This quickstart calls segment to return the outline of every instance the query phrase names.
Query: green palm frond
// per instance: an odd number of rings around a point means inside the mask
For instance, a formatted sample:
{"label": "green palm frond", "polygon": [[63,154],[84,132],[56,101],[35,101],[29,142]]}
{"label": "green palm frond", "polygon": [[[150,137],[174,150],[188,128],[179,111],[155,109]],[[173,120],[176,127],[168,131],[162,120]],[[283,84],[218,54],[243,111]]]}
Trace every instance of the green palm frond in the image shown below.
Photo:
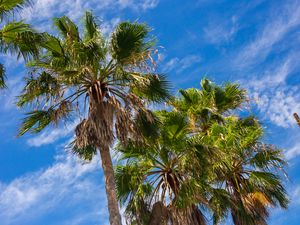
{"label": "green palm frond", "polygon": [[77,43],[80,39],[78,28],[73,21],[66,16],[62,16],[62,17],[54,19],[54,23],[56,27],[62,36],[67,40],[72,41],[77,41]]}
{"label": "green palm frond", "polygon": [[211,197],[209,201],[209,204],[212,211],[213,217],[212,215],[213,220],[213,224],[216,225],[218,224],[227,217],[228,213],[228,208],[233,204],[231,200],[230,196],[224,189],[218,188],[213,188],[210,193],[211,193]]}
{"label": "green palm frond", "polygon": [[41,44],[42,47],[46,49],[50,52],[51,52],[54,57],[64,57],[64,50],[61,42],[59,38],[57,38],[54,36],[47,34],[45,34],[43,40]]}
{"label": "green palm frond", "polygon": [[85,29],[84,36],[85,41],[87,41],[99,36],[99,26],[96,19],[91,12],[87,11],[85,15],[84,24]]}
{"label": "green palm frond", "polygon": [[239,108],[242,104],[246,102],[247,98],[246,97],[246,92],[245,90],[240,88],[239,84],[226,83],[223,89],[217,87],[216,86],[214,90],[215,94],[216,104],[218,107],[220,112],[225,112],[225,111],[234,109]]}
{"label": "green palm frond", "polygon": [[93,158],[93,156],[97,154],[97,148],[94,146],[92,146],[90,145],[83,148],[78,148],[75,144],[74,146],[72,142],[70,146],[70,147],[72,150],[72,152],[80,158],[87,161],[91,161]]}
{"label": "green palm frond", "polygon": [[151,139],[151,138],[156,139],[158,136],[159,138],[158,128],[160,124],[159,118],[152,112],[150,110],[144,111],[140,110],[136,115],[135,120],[135,122],[139,130],[144,137]]}
{"label": "green palm frond", "polygon": [[112,57],[122,64],[130,63],[134,62],[138,63],[148,57],[149,51],[154,45],[154,40],[149,38],[149,33],[150,29],[144,24],[124,22],[118,25],[112,36],[111,41],[111,49]]}
{"label": "green palm frond", "polygon": [[41,42],[42,36],[39,34],[35,33],[35,32],[29,25],[24,23],[21,21],[17,22],[12,22],[5,25],[0,31],[0,42],[1,46],[0,47],[2,52],[7,53],[18,54],[18,57],[22,55],[25,60],[29,60],[31,56],[37,56],[39,51],[38,48],[37,43]]}
{"label": "green palm frond", "polygon": [[51,107],[47,110],[37,110],[27,113],[27,117],[23,119],[21,127],[19,131],[19,136],[21,136],[28,132],[36,133],[40,132],[49,125],[52,124],[57,125],[59,121],[63,119],[67,119],[70,114],[72,111],[72,103],[67,101],[62,101],[56,108],[52,107]]}
{"label": "green palm frond", "polygon": [[5,80],[6,78],[6,73],[5,68],[3,64],[0,64],[0,89],[2,89],[6,88]]}
{"label": "green palm frond", "polygon": [[60,92],[60,87],[58,81],[55,77],[48,73],[44,71],[36,78],[31,77],[25,79],[26,84],[23,91],[21,95],[17,97],[18,99],[17,103],[16,103],[18,107],[23,107],[24,105],[32,103],[33,101],[37,101],[41,98],[44,97],[48,100],[50,101],[51,99],[56,97]]}
{"label": "green palm frond", "polygon": [[5,18],[9,17],[9,15],[16,11],[20,10],[21,9],[25,6],[30,5],[31,1],[29,0],[1,0],[0,5],[0,19],[3,20]]}
{"label": "green palm frond", "polygon": [[170,89],[170,84],[169,82],[164,75],[153,74],[149,74],[145,76],[146,82],[142,83],[139,84],[133,87],[132,92],[141,97],[150,101],[159,103],[168,100],[170,97],[169,91]]}
{"label": "green palm frond", "polygon": [[283,208],[287,208],[289,202],[286,191],[281,182],[280,177],[270,172],[254,171],[256,172],[252,172],[249,181],[251,185],[258,188],[268,199],[270,203],[274,206],[278,204]]}
{"label": "green palm frond", "polygon": [[282,150],[275,147],[275,146],[263,144],[258,144],[256,148],[256,154],[251,158],[250,163],[250,164],[259,168],[271,170],[275,168],[280,169],[282,169],[287,164],[283,157]]}
{"label": "green palm frond", "polygon": [[52,117],[53,111],[52,109],[50,110],[43,110],[35,111],[27,113],[27,117],[23,119],[22,126],[20,129],[19,134],[19,136],[21,136],[25,134],[26,132],[30,131],[36,133],[41,131],[48,125],[52,122]]}

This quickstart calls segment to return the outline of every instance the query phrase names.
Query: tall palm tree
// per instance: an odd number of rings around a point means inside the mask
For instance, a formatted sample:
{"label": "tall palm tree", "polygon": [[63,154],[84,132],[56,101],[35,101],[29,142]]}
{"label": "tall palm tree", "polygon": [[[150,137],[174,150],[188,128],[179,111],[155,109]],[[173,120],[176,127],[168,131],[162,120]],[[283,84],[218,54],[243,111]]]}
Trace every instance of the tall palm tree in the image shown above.
{"label": "tall palm tree", "polygon": [[202,182],[205,175],[203,169],[199,166],[199,161],[195,160],[196,155],[193,148],[189,143],[189,124],[185,116],[182,113],[161,111],[156,113],[158,121],[155,126],[147,126],[144,133],[145,141],[141,143],[132,142],[127,146],[118,145],[118,151],[122,153],[120,165],[116,167],[116,176],[118,195],[121,204],[126,206],[125,212],[128,224],[147,224],[152,225],[167,224],[171,223],[181,225],[201,225],[206,224],[205,218],[197,206],[208,202],[204,196],[204,190]]}
{"label": "tall palm tree", "polygon": [[[40,41],[41,35],[37,34],[31,27],[30,25],[26,24],[22,21],[10,20],[15,12],[21,9],[25,6],[29,4],[29,0],[0,0],[0,21],[3,25],[0,29],[0,52],[3,53],[17,54],[18,58],[21,56],[27,61],[31,56],[38,56],[38,49],[36,43]],[[4,65],[0,62],[0,89],[6,88],[5,79],[6,77]]]}
{"label": "tall palm tree", "polygon": [[134,117],[143,115],[150,121],[152,117],[146,107],[147,102],[160,102],[169,97],[168,90],[168,83],[163,75],[157,74],[153,69],[155,64],[152,57],[156,50],[154,48],[155,40],[149,34],[149,28],[144,24],[125,22],[120,23],[108,38],[103,36],[96,19],[90,12],[86,12],[84,19],[84,33],[80,34],[79,29],[74,22],[65,16],[55,19],[55,25],[60,35],[56,37],[46,33],[41,44],[43,51],[39,59],[30,63],[31,74],[26,80],[26,84],[17,104],[21,107],[29,104],[34,105],[35,110],[28,113],[20,130],[20,136],[29,131],[34,133],[42,130],[50,124],[57,124],[62,120],[78,116],[81,120],[75,130],[75,139],[72,144],[73,152],[86,159],[91,159],[98,151],[100,152],[105,179],[106,189],[111,225],[121,225],[121,220],[115,188],[114,171],[110,152],[110,148],[117,137],[123,144],[130,138],[140,139],[141,135],[135,124]]}

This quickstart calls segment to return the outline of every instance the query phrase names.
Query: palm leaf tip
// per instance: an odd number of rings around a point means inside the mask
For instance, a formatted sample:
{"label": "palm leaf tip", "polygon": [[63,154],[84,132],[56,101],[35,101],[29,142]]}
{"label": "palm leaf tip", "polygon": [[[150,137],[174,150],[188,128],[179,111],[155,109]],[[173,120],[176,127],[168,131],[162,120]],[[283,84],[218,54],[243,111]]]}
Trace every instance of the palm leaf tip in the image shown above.
{"label": "palm leaf tip", "polygon": [[66,16],[62,16],[62,17],[54,19],[54,23],[58,30],[61,35],[65,38],[72,41],[79,41],[80,39],[78,28],[74,22],[69,18]]}
{"label": "palm leaf tip", "polygon": [[85,21],[84,19],[85,27],[85,35],[84,33],[85,39],[89,40],[93,38],[97,32],[98,28],[98,23],[97,25],[96,19],[90,11],[87,11],[85,15]]}
{"label": "palm leaf tip", "polygon": [[0,89],[3,89],[7,87],[5,83],[6,76],[5,73],[5,69],[4,65],[0,64]]}
{"label": "palm leaf tip", "polygon": [[31,5],[31,0],[2,0],[0,3],[0,19],[2,20],[7,17],[14,12],[15,12],[27,6]]}
{"label": "palm leaf tip", "polygon": [[27,113],[28,116],[23,119],[21,127],[18,135],[21,136],[28,132],[36,133],[40,132],[49,125],[52,124],[57,125],[59,124],[57,123],[63,119],[69,118],[68,117],[72,111],[72,106],[70,102],[66,101],[62,101],[57,107],[58,108],[51,107],[47,110],[38,110]]}
{"label": "palm leaf tip", "polygon": [[35,111],[27,113],[28,116],[23,119],[21,127],[18,135],[21,136],[30,131],[34,133],[37,133],[44,129],[47,125],[49,125],[52,120],[51,117],[51,113],[50,111],[38,110],[36,111]]}
{"label": "palm leaf tip", "polygon": [[148,81],[141,85],[136,87],[133,91],[136,94],[143,98],[153,102],[157,102],[158,103],[163,102],[169,99],[170,99],[171,95],[170,93],[171,87],[170,83],[167,79],[165,75],[153,74],[148,74],[147,77]]}

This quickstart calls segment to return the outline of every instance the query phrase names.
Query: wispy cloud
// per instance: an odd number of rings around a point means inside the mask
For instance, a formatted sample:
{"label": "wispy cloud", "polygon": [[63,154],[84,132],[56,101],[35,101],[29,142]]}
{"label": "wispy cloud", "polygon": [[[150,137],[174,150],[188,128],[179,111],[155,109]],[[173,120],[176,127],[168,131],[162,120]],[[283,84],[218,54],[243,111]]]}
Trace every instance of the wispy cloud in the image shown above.
{"label": "wispy cloud", "polygon": [[287,81],[289,75],[293,73],[297,67],[297,63],[295,62],[299,59],[299,54],[294,55],[289,55],[282,63],[278,65],[276,64],[274,68],[264,72],[262,74],[254,76],[254,78],[242,81],[241,81],[249,90],[250,95],[252,99],[254,99],[257,107],[264,119],[270,120],[273,123],[278,126],[287,128],[288,127],[292,127],[296,125],[293,115],[294,112],[300,112],[300,96],[299,89],[296,85],[288,84]]}
{"label": "wispy cloud", "polygon": [[[299,140],[300,136],[299,127],[296,127],[294,128],[296,132],[292,132],[292,134],[293,134],[285,144],[289,145],[284,152],[286,159],[290,161],[299,157],[300,155],[300,144]],[[300,202],[300,194],[299,196],[299,204]]]}
{"label": "wispy cloud", "polygon": [[[295,145],[291,148],[286,151],[285,154],[287,160],[290,160],[300,155],[300,145],[298,144]],[[300,193],[299,194],[299,203],[300,201]],[[300,188],[299,191],[300,192]]]}
{"label": "wispy cloud", "polygon": [[176,57],[169,60],[165,62],[162,68],[164,72],[168,73],[169,72],[174,71],[177,73],[179,73],[189,68],[198,64],[201,62],[201,57],[197,55],[188,55],[180,59]]}
{"label": "wispy cloud", "polygon": [[292,191],[292,195],[291,196],[293,200],[293,203],[299,205],[300,203],[300,185],[299,185]]}
{"label": "wispy cloud", "polygon": [[53,129],[49,129],[34,137],[28,139],[27,142],[30,146],[37,147],[41,147],[39,146],[50,144],[55,142],[59,140],[60,139],[65,138],[71,134],[73,131],[74,133],[75,128],[79,122],[79,120],[75,120],[74,122],[67,124],[61,127],[58,127]]}
{"label": "wispy cloud", "polygon": [[[93,175],[100,167],[99,160],[94,160],[88,164],[83,164],[70,155],[65,156],[59,156],[51,167],[41,170],[37,172],[33,172],[18,178],[7,184],[2,183],[0,186],[0,218],[1,224],[33,224],[41,218],[49,216],[54,211],[66,210],[69,209],[84,210],[84,213],[79,213],[80,217],[74,213],[70,213],[60,220],[61,225],[63,220],[70,221],[74,220],[74,224],[80,224],[80,221],[85,220],[86,223],[95,224],[101,224],[101,216],[105,222],[107,218],[105,191],[102,185],[99,184]],[[85,212],[100,214],[96,218],[95,215],[89,217],[84,217]],[[80,208],[78,208],[77,203],[80,203]],[[99,172],[96,176],[100,176]]]}
{"label": "wispy cloud", "polygon": [[158,5],[159,1],[157,0],[103,0],[99,2],[99,0],[88,0],[90,1],[82,0],[63,0],[65,1],[57,0],[37,0],[31,7],[25,8],[22,12],[22,16],[23,18],[40,26],[44,26],[47,21],[55,16],[66,15],[73,19],[77,19],[80,18],[85,10],[92,10],[97,13],[101,13],[102,14],[108,12],[118,12],[126,9],[130,9],[139,12],[154,8]]}
{"label": "wispy cloud", "polygon": [[263,62],[270,53],[270,52],[274,50],[275,45],[282,41],[291,30],[296,27],[300,25],[300,6],[298,2],[291,3],[290,1],[287,1],[287,4],[277,9],[264,26],[258,33],[256,38],[251,42],[242,48],[238,54],[235,60],[234,65],[240,69]]}
{"label": "wispy cloud", "polygon": [[22,89],[23,81],[22,75],[13,77],[9,76],[9,78],[7,81],[7,86],[8,88],[0,92],[0,104],[2,105],[2,109],[5,110],[11,110],[17,107],[15,105],[16,100],[16,96],[19,94]]}
{"label": "wispy cloud", "polygon": [[238,25],[237,18],[236,16],[232,16],[229,20],[224,20],[227,22],[214,21],[216,22],[211,22],[204,28],[203,29],[205,39],[210,43],[214,44],[218,44],[230,41],[234,36],[238,30]]}

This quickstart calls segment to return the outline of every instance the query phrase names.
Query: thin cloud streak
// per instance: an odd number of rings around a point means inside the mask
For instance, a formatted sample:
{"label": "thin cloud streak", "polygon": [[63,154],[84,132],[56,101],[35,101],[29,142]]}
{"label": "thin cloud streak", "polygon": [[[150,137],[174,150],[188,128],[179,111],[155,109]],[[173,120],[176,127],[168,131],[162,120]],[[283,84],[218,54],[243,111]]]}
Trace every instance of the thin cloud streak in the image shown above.
{"label": "thin cloud streak", "polygon": [[75,128],[79,122],[79,118],[78,120],[76,120],[72,123],[65,125],[61,127],[48,130],[47,130],[36,136],[27,140],[27,144],[30,146],[34,147],[38,147],[49,144],[53,143],[68,136],[70,136],[71,133],[74,132]]}
{"label": "thin cloud streak", "polygon": [[164,64],[162,68],[163,70],[163,72],[167,73],[173,71],[176,73],[180,73],[187,69],[200,63],[201,61],[201,57],[197,55],[188,55],[180,59],[176,57],[174,58],[172,58],[166,62],[164,62]]}
{"label": "thin cloud streak", "polygon": [[236,58],[234,62],[235,67],[237,67],[241,70],[247,67],[263,62],[267,57],[274,49],[275,45],[282,41],[289,32],[296,27],[300,25],[300,6],[297,2],[292,4],[288,3],[284,6],[280,8],[280,10],[276,16],[271,16],[269,22],[265,24],[265,25],[254,41],[251,42],[241,49]]}
{"label": "thin cloud streak", "polygon": [[[0,197],[0,220],[2,224],[15,224],[26,223],[27,220],[32,222],[39,218],[51,213],[52,210],[58,210],[62,207],[76,207],[76,203],[89,204],[91,203],[96,204],[97,200],[101,202],[103,208],[105,208],[106,206],[105,189],[89,176],[90,175],[100,168],[99,160],[94,160],[88,164],[83,164],[73,156],[68,155],[66,156],[59,156],[51,167],[19,177],[8,184],[1,184],[0,187],[1,192]],[[107,215],[107,211],[97,211],[102,214],[102,217]],[[97,192],[97,196],[93,194]],[[99,221],[100,217],[97,220]]]}

